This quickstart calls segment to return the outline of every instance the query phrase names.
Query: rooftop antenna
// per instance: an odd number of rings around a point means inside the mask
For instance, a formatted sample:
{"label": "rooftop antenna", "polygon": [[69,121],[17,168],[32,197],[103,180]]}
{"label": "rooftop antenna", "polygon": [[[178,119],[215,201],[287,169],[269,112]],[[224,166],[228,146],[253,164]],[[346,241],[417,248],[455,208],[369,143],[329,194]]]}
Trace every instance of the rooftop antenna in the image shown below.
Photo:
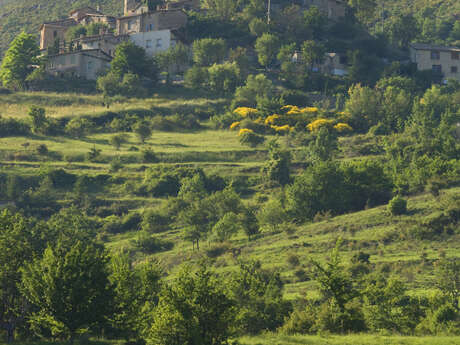
{"label": "rooftop antenna", "polygon": [[267,23],[270,24],[271,18],[271,0],[268,0],[268,4],[267,17]]}

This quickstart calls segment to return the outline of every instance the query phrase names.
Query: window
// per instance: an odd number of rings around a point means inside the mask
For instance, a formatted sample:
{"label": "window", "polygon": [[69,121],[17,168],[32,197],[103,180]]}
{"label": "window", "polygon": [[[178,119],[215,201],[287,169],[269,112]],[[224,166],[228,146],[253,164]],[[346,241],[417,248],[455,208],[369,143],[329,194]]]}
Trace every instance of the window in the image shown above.
{"label": "window", "polygon": [[440,58],[440,52],[438,51],[431,51],[431,59],[434,60],[439,60]]}
{"label": "window", "polygon": [[460,52],[456,51],[455,52],[451,52],[451,59],[454,60],[460,60]]}
{"label": "window", "polygon": [[146,43],[146,48],[152,48],[152,40],[147,40]]}
{"label": "window", "polygon": [[87,71],[90,72],[93,70],[93,61],[88,61],[87,64]]}
{"label": "window", "polygon": [[160,38],[161,39],[157,39],[156,43],[156,47],[158,48],[161,48],[162,46],[162,39]]}
{"label": "window", "polygon": [[452,66],[451,69],[451,73],[457,73],[458,71],[458,67],[456,66]]}
{"label": "window", "polygon": [[152,23],[150,24],[149,25],[150,31],[153,31],[154,29],[154,24]]}
{"label": "window", "polygon": [[53,37],[56,38],[57,36],[57,31],[53,31]]}
{"label": "window", "polygon": [[71,55],[70,59],[70,63],[73,65],[77,64],[76,63],[76,56],[75,55]]}
{"label": "window", "polygon": [[440,73],[438,74],[442,73],[442,66],[440,65],[432,65],[432,71],[436,73]]}
{"label": "window", "polygon": [[128,30],[132,30],[134,25],[134,21],[133,20],[129,20],[128,23]]}

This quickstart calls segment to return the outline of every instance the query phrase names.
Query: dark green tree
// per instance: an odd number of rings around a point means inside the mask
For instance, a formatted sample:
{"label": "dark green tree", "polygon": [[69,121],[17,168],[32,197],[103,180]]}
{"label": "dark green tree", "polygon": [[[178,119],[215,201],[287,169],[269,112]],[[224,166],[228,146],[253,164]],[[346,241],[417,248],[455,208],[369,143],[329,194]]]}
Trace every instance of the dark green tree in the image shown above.
{"label": "dark green tree", "polygon": [[157,81],[157,67],[154,60],[148,57],[144,49],[129,41],[126,41],[117,46],[114,57],[111,63],[111,67],[110,71],[121,77],[129,73],[137,75],[139,77],[144,77],[154,81]]}
{"label": "dark green tree", "polygon": [[145,140],[149,138],[152,134],[152,131],[149,123],[145,121],[140,121],[134,125],[133,129],[134,131],[138,136],[141,142],[141,143],[145,143]]}
{"label": "dark green tree", "polygon": [[281,149],[279,145],[276,141],[271,141],[268,146],[269,152],[269,158],[262,170],[263,175],[270,181],[274,181],[278,183],[283,186],[290,182],[290,165],[291,157],[289,151]]}
{"label": "dark green tree", "polygon": [[193,46],[193,61],[199,66],[204,67],[208,67],[213,64],[222,62],[225,57],[227,53],[227,46],[225,40],[221,39],[204,38],[199,40],[194,41]]}
{"label": "dark green tree", "polygon": [[24,89],[27,86],[25,82],[27,77],[33,70],[32,66],[38,64],[39,49],[34,35],[30,35],[23,32],[13,40],[2,61],[0,68],[0,80],[5,87],[16,90]]}
{"label": "dark green tree", "polygon": [[223,291],[221,282],[217,280],[215,275],[202,263],[194,273],[188,268],[183,269],[176,280],[164,288],[161,294],[158,306],[152,314],[152,324],[146,331],[147,341],[152,344],[165,345],[224,345],[231,334],[231,327],[233,323],[233,307],[232,302]]}
{"label": "dark green tree", "polygon": [[234,322],[234,326],[240,334],[256,334],[264,330],[274,331],[283,324],[285,317],[288,316],[292,309],[291,303],[283,299],[283,283],[278,272],[263,269],[259,261],[251,261],[247,262],[239,261],[239,270],[232,275],[228,283],[229,295],[236,305],[236,317]]}
{"label": "dark green tree", "polygon": [[263,35],[258,38],[255,44],[255,49],[257,53],[259,63],[266,68],[269,68],[274,61],[279,50],[280,46],[280,41],[278,37],[272,34],[268,33],[264,33]]}
{"label": "dark green tree", "polygon": [[161,271],[155,263],[150,262],[134,267],[130,259],[127,254],[122,253],[113,256],[110,263],[110,280],[114,288],[114,312],[110,319],[110,323],[113,328],[114,335],[125,338],[126,340],[135,339],[140,339],[146,323],[145,310],[155,307],[158,302],[158,297],[161,287]]}
{"label": "dark green tree", "polygon": [[0,213],[0,319],[0,329],[4,329],[7,343],[14,341],[15,331],[25,320],[26,302],[19,289],[19,284],[21,280],[21,274],[20,269],[26,262],[30,261],[39,250],[36,246],[40,243],[33,232],[37,230],[30,221],[18,214],[13,215],[9,211],[5,210]]}
{"label": "dark green tree", "polygon": [[78,241],[70,247],[62,246],[59,241],[55,247],[48,247],[45,251],[42,258],[36,259],[31,263],[26,265],[22,271],[22,292],[29,302],[38,309],[30,318],[31,327],[37,331],[43,328],[47,329],[54,335],[67,336],[72,344],[78,333],[86,329],[97,330],[107,319],[110,314],[113,303],[113,292],[109,281],[108,262],[108,256],[104,249],[92,243]]}

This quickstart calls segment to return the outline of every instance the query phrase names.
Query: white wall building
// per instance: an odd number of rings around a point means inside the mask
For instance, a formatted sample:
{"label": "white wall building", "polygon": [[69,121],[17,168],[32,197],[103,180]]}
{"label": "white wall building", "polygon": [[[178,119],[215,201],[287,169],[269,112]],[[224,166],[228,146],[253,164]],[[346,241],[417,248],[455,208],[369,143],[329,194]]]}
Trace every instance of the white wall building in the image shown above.
{"label": "white wall building", "polygon": [[132,42],[139,46],[144,48],[148,56],[153,56],[160,52],[166,51],[168,49],[173,45],[172,40],[171,30],[160,30],[156,31],[152,31],[135,33],[129,35]]}

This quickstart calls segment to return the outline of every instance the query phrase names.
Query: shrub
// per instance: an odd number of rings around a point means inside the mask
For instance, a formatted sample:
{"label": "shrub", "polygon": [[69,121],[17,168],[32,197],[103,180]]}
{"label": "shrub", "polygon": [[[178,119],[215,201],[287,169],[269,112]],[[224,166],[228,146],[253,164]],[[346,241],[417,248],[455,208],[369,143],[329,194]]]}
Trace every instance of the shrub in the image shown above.
{"label": "shrub", "polygon": [[289,254],[287,258],[287,261],[290,266],[295,267],[299,266],[300,265],[300,261],[298,256],[295,254]]}
{"label": "shrub", "polygon": [[146,139],[147,139],[151,136],[152,132],[152,131],[149,124],[145,121],[140,121],[136,123],[133,128],[134,131],[138,136],[141,142],[144,143]]}
{"label": "shrub", "polygon": [[215,64],[208,68],[209,80],[209,90],[220,93],[227,93],[235,91],[236,87],[240,85],[240,71],[236,63],[227,63],[218,65]]}
{"label": "shrub", "polygon": [[141,151],[141,159],[142,163],[157,163],[159,160],[153,150],[149,148],[146,149]]}
{"label": "shrub", "polygon": [[158,211],[149,210],[145,211],[142,217],[141,228],[146,233],[158,233],[166,230],[168,225],[170,224],[170,218],[166,216],[159,213]]}
{"label": "shrub", "polygon": [[95,147],[94,147],[90,149],[90,150],[86,155],[87,160],[93,162],[94,162],[100,157],[102,150]]}
{"label": "shrub", "polygon": [[39,155],[47,155],[48,153],[48,147],[44,144],[39,144],[41,145],[37,146],[36,150]]}
{"label": "shrub", "polygon": [[159,252],[171,250],[174,246],[173,242],[163,240],[155,236],[153,236],[145,232],[141,232],[136,239],[132,241],[133,246],[143,252],[147,254],[153,254]]}
{"label": "shrub", "polygon": [[388,208],[389,212],[393,215],[401,215],[406,213],[407,211],[407,201],[401,197],[397,196],[390,200],[388,204]]}
{"label": "shrub", "polygon": [[73,186],[77,179],[76,175],[68,173],[63,169],[54,169],[56,170],[52,170],[48,171],[44,177],[49,179],[52,183],[53,187],[58,188],[74,187]]}
{"label": "shrub", "polygon": [[25,123],[21,121],[16,120],[12,118],[5,119],[0,116],[0,137],[19,136],[25,136],[30,134],[30,127]]}
{"label": "shrub", "polygon": [[233,112],[228,112],[222,115],[218,115],[212,116],[210,120],[211,124],[214,129],[226,129],[230,127],[233,123],[240,121],[240,116],[237,114]]}
{"label": "shrub", "polygon": [[202,88],[206,84],[209,79],[208,71],[207,68],[197,67],[199,66],[195,66],[191,68],[185,73],[184,82],[185,86],[192,89]]}
{"label": "shrub", "polygon": [[120,157],[115,157],[111,160],[109,170],[111,172],[117,172],[123,168],[123,165],[121,161]]}
{"label": "shrub", "polygon": [[73,137],[78,138],[86,136],[89,132],[93,126],[93,124],[90,120],[83,118],[74,118],[68,122],[65,128],[65,132],[69,135]]}
{"label": "shrub", "polygon": [[119,150],[121,146],[127,142],[127,136],[124,134],[118,134],[113,136],[112,136],[109,141],[111,145],[115,147],[118,151]]}
{"label": "shrub", "polygon": [[251,147],[255,147],[263,143],[265,140],[264,136],[257,134],[256,134],[250,130],[246,129],[245,131],[240,131],[239,138],[239,142],[243,145],[249,146]]}
{"label": "shrub", "polygon": [[228,243],[224,242],[225,243],[220,243],[214,244],[210,247],[206,249],[206,256],[208,256],[210,258],[216,258],[226,253],[229,249],[230,248]]}

